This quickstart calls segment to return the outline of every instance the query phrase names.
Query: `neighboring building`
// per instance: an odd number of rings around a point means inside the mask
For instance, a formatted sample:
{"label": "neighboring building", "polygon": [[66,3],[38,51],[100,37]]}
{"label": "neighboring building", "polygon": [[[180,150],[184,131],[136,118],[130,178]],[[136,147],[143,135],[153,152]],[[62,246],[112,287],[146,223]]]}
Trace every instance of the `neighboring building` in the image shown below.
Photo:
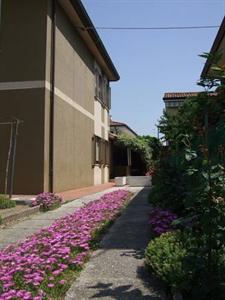
{"label": "neighboring building", "polygon": [[169,93],[165,93],[163,98],[165,105],[166,111],[168,114],[175,115],[180,107],[182,106],[185,100],[191,97],[195,97],[197,96],[199,92],[173,92]]}
{"label": "neighboring building", "polygon": [[110,143],[110,178],[113,179],[116,177],[124,176],[137,175],[144,175],[145,171],[145,166],[142,161],[139,153],[135,152],[128,147],[122,147],[117,144],[116,141],[119,134],[123,134],[134,138],[138,136],[136,132],[130,128],[126,123],[116,122],[111,120],[110,125],[110,137],[109,135]]}
{"label": "neighboring building", "polygon": [[[171,115],[177,115],[175,114],[179,111],[178,110],[183,104],[186,100],[193,97],[197,97],[201,92],[176,92],[174,93],[165,93],[163,99],[165,103],[166,112]],[[218,94],[215,92],[209,92],[208,94],[211,96],[215,96]]]}
{"label": "neighboring building", "polygon": [[[109,176],[109,149],[108,145],[109,127],[110,92],[109,82],[119,80],[119,76],[104,46],[80,0],[2,0],[2,13],[0,37],[0,99],[1,105],[0,120],[10,120],[14,117],[24,121],[19,130],[16,159],[14,194],[34,194],[45,191],[52,191],[56,192],[108,182]],[[0,192],[3,191],[7,157],[9,145],[10,128],[6,126],[0,126]]]}
{"label": "neighboring building", "polygon": [[134,137],[138,136],[136,132],[131,129],[127,124],[119,122],[113,121],[111,119],[110,124],[110,132],[117,135],[120,134],[125,134],[129,136]]}
{"label": "neighboring building", "polygon": [[[218,32],[214,41],[212,47],[210,51],[211,54],[215,54],[217,52],[221,52],[222,56],[221,58],[220,65],[225,67],[225,17],[224,17]],[[211,63],[210,59],[208,59],[205,64],[203,70],[201,74],[201,77],[205,77],[208,75],[209,75],[211,64]]]}

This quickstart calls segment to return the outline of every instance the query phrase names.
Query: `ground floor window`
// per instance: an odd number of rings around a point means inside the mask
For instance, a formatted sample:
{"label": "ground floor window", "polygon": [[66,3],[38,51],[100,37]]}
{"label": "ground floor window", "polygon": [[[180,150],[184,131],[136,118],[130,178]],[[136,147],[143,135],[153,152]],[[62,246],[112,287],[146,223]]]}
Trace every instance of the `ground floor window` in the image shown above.
{"label": "ground floor window", "polygon": [[105,165],[109,165],[109,142],[97,136],[94,136],[92,140],[93,140],[93,148],[92,146],[93,152],[93,164]]}

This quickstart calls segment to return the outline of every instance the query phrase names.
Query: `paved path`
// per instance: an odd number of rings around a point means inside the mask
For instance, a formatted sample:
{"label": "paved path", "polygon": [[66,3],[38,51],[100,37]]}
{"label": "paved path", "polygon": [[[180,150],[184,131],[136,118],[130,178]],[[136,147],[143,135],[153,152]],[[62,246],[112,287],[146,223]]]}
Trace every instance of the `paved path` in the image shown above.
{"label": "paved path", "polygon": [[56,210],[43,213],[38,213],[34,215],[23,221],[19,221],[19,222],[10,226],[10,225],[3,229],[0,229],[0,249],[8,245],[24,239],[28,236],[36,232],[42,228],[49,226],[57,219],[75,211],[78,208],[83,206],[84,204],[95,200],[104,194],[108,193],[115,190],[118,190],[118,188],[114,187],[101,192],[86,196],[71,202],[65,204]]}
{"label": "paved path", "polygon": [[150,207],[147,201],[149,189],[138,190],[141,192],[134,198],[122,215],[115,223],[103,240],[101,244],[101,249],[94,252],[90,260],[87,264],[85,268],[81,273],[80,277],[76,280],[67,293],[65,300],[108,299],[128,300],[139,299],[144,299],[155,300],[166,299],[159,287],[148,275],[144,268],[144,250],[149,240],[150,236],[148,222]]}
{"label": "paved path", "polygon": [[[107,182],[109,183],[100,184],[92,186],[76,189],[64,191],[56,194],[60,195],[64,202],[76,199],[82,198],[82,197],[96,193],[98,193],[113,187],[116,184],[113,182]],[[29,202],[35,199],[36,195],[13,195],[13,199],[15,200],[25,202],[23,201]]]}

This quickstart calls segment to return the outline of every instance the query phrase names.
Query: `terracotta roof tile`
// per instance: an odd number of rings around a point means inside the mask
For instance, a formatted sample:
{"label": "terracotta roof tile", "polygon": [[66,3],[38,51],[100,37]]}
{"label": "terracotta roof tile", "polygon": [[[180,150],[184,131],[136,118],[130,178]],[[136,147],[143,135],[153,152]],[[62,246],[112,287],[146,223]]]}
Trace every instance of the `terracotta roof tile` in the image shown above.
{"label": "terracotta roof tile", "polygon": [[[185,99],[189,97],[195,97],[200,93],[202,92],[171,92],[169,93],[165,93],[163,99],[164,100],[168,101],[171,100],[177,99],[177,100],[181,99]],[[218,94],[214,92],[210,92],[211,97],[212,96],[216,96]]]}

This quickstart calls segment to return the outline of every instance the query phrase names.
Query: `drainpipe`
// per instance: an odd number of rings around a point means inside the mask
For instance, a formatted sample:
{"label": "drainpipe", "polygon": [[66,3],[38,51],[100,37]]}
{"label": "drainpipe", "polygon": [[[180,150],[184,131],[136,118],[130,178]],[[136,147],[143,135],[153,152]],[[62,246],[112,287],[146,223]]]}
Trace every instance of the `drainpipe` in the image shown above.
{"label": "drainpipe", "polygon": [[49,190],[50,192],[54,192],[54,125],[55,95],[55,62],[56,40],[56,0],[52,0],[52,16],[51,37],[51,56],[50,77],[51,84],[50,99],[50,127],[49,146]]}

